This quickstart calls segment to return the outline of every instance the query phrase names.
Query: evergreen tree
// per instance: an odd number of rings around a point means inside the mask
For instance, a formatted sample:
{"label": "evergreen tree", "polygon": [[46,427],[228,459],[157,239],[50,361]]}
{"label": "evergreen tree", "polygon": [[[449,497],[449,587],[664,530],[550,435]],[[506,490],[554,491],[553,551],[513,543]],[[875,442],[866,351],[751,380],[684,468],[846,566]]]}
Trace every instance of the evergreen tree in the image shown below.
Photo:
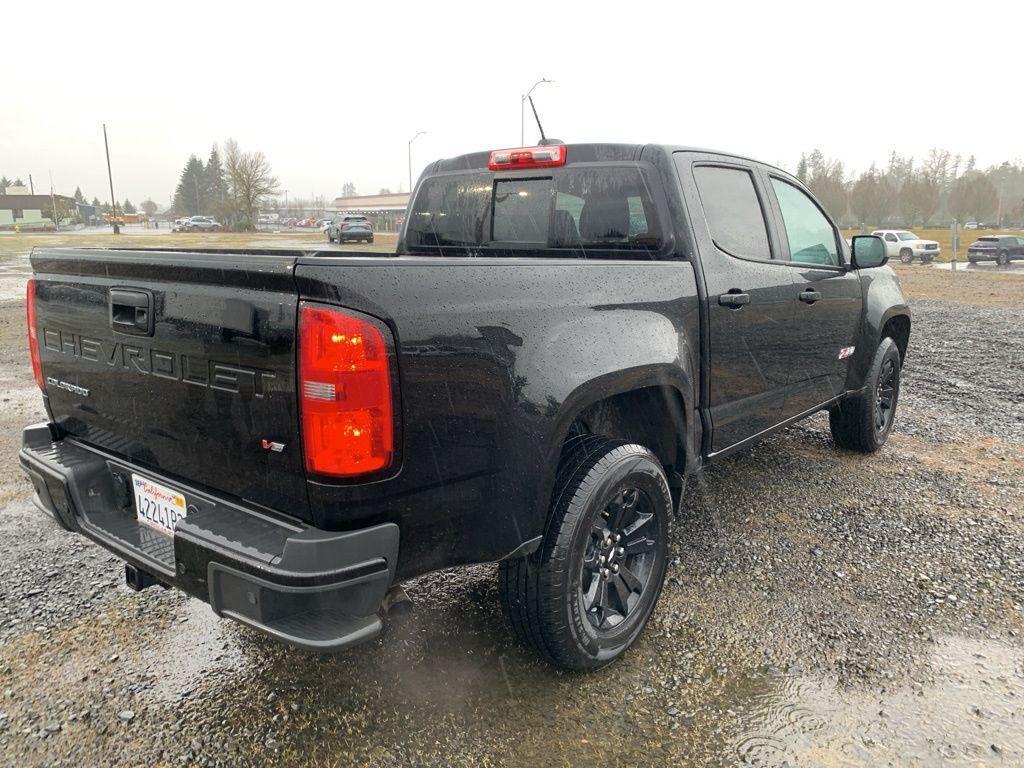
{"label": "evergreen tree", "polygon": [[193,154],[189,158],[182,172],[175,192],[173,204],[176,212],[182,215],[194,216],[203,214],[208,200],[208,192],[204,166],[201,160]]}
{"label": "evergreen tree", "polygon": [[801,182],[806,183],[808,178],[808,161],[806,153],[802,153],[796,171],[796,176]]}
{"label": "evergreen tree", "polygon": [[136,207],[132,204],[130,200],[126,198],[122,206],[122,209],[125,214],[135,214],[137,211]]}
{"label": "evergreen tree", "polygon": [[6,192],[6,188],[11,185],[11,181],[5,175],[0,178],[0,194],[4,194]]}
{"label": "evergreen tree", "polygon": [[76,187],[75,191],[73,196],[75,201],[78,203],[85,203],[85,198],[80,188],[81,187]]}
{"label": "evergreen tree", "polygon": [[220,156],[217,144],[213,144],[206,164],[205,173],[207,194],[209,202],[208,206],[209,212],[222,221],[226,221],[231,213],[228,185],[226,175]]}
{"label": "evergreen tree", "polygon": [[17,177],[14,182],[13,186],[25,186],[25,185],[21,178]]}
{"label": "evergreen tree", "polygon": [[101,207],[101,203],[97,196],[92,199],[91,205],[96,208],[100,208]]}

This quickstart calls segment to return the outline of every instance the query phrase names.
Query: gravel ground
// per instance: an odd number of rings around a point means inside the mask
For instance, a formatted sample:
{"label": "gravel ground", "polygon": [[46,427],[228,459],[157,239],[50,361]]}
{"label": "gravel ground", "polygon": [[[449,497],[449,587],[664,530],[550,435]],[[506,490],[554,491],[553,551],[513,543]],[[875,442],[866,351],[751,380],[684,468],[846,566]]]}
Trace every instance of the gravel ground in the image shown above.
{"label": "gravel ground", "polygon": [[214,618],[206,605],[158,588],[135,594],[123,587],[121,563],[84,539],[63,533],[31,508],[29,487],[15,464],[20,427],[43,416],[23,354],[23,309],[17,301],[0,302],[0,421],[4,469],[0,483],[0,762],[21,765],[658,765],[1018,765],[1024,763],[1024,292],[1024,279],[899,269],[916,315],[895,435],[882,453],[869,458],[835,450],[822,414],[710,469],[688,488],[665,590],[650,627],[623,661],[589,677],[553,671],[510,642],[497,605],[494,568],[481,567],[423,577],[408,586],[416,606],[372,643],[334,657],[314,656],[276,645],[251,631]]}

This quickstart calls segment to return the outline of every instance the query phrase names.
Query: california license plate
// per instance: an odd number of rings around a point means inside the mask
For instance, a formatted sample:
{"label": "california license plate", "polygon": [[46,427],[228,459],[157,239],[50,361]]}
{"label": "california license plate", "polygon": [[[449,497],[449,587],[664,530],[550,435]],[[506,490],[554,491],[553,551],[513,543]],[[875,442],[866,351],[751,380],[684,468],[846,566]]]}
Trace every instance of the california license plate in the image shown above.
{"label": "california license plate", "polygon": [[177,522],[187,515],[187,506],[185,498],[181,493],[143,477],[134,474],[132,475],[137,517],[139,521],[173,537]]}

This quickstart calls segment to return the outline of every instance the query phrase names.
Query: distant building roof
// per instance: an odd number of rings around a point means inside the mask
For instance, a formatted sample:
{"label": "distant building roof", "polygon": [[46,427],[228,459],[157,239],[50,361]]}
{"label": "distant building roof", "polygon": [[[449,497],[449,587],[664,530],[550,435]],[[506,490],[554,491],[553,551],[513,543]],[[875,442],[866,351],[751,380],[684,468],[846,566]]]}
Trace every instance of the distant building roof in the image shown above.
{"label": "distant building roof", "polygon": [[[0,209],[8,210],[15,209],[27,209],[34,210],[43,208],[49,206],[51,196],[39,194],[34,195],[26,194],[5,194],[0,196]],[[53,197],[70,206],[75,206],[75,200],[71,197],[60,195],[53,195]]]}
{"label": "distant building roof", "polygon": [[393,211],[403,211],[408,207],[409,193],[394,193],[392,194],[339,197],[334,200],[333,208],[340,212]]}

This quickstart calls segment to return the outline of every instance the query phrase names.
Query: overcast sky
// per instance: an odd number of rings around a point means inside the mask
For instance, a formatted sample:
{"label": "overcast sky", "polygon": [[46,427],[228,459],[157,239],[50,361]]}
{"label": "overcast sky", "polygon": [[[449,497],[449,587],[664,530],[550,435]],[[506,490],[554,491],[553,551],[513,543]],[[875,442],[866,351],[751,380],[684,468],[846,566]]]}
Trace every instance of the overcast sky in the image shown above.
{"label": "overcast sky", "polygon": [[[883,2],[745,3],[481,3],[244,3],[86,3],[11,3],[2,11],[4,83],[0,91],[0,175],[34,177],[37,190],[48,191],[51,171],[57,192],[70,194],[78,184],[88,197],[109,198],[100,124],[108,125],[116,196],[168,202],[190,152],[205,158],[212,144],[233,136],[244,148],[264,151],[289,196],[337,195],[348,180],[364,195],[385,187],[407,189],[407,140],[419,130],[429,131],[413,145],[413,177],[433,158],[520,144],[520,94],[541,76],[557,82],[539,87],[534,96],[548,134],[568,141],[666,142],[731,150],[793,169],[801,151],[818,147],[859,171],[893,150],[923,156],[933,145],[976,157],[980,166],[1024,156],[1023,3],[979,1],[946,10],[938,3]],[[528,121],[527,144],[538,137]]]}

